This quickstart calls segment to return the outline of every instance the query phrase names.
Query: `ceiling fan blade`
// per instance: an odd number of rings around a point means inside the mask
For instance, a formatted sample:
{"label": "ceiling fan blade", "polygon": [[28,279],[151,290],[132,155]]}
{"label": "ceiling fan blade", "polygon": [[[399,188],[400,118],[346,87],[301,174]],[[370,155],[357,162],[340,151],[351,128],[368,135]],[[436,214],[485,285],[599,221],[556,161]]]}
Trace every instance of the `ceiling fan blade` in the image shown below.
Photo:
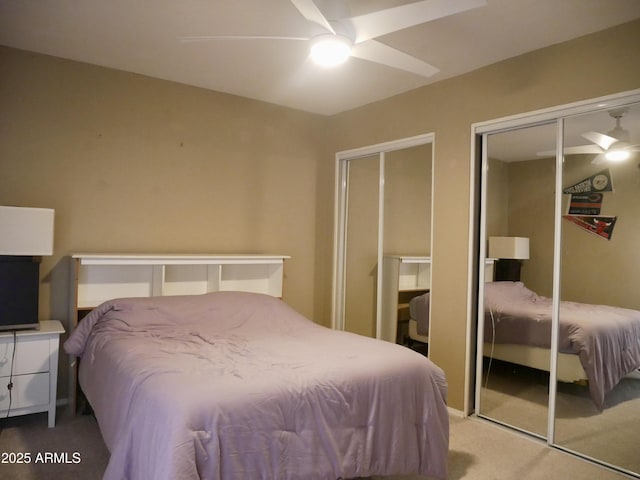
{"label": "ceiling fan blade", "polygon": [[615,138],[595,131],[588,132],[582,133],[582,137],[594,143],[600,147],[604,150],[606,150],[612,145],[619,140]]}
{"label": "ceiling fan blade", "polygon": [[301,14],[306,19],[321,26],[328,31],[334,34],[337,34],[324,15],[312,0],[291,0],[291,2]]}
{"label": "ceiling fan blade", "polygon": [[486,0],[424,0],[390,8],[346,19],[344,22],[350,23],[356,34],[355,43],[359,43],[370,39],[437,19],[486,5]]}
{"label": "ceiling fan blade", "polygon": [[288,40],[305,41],[310,39],[308,37],[278,36],[245,35],[244,35],[205,35],[201,36],[182,36],[177,38],[182,42],[187,43],[214,40]]}
{"label": "ceiling fan blade", "polygon": [[351,55],[354,57],[385,65],[426,77],[429,77],[439,72],[439,69],[419,59],[379,42],[370,39],[369,41],[355,45],[352,50]]}
{"label": "ceiling fan blade", "polygon": [[591,163],[595,165],[599,165],[604,163],[606,162],[606,158],[604,153],[601,153],[596,156],[595,156],[591,162]]}
{"label": "ceiling fan blade", "polygon": [[[567,147],[563,150],[565,155],[586,154],[599,154],[603,153],[603,149],[602,149],[596,145],[582,145],[584,146]],[[556,150],[549,150],[545,151],[537,152],[537,156],[545,157],[554,156],[556,155]]]}

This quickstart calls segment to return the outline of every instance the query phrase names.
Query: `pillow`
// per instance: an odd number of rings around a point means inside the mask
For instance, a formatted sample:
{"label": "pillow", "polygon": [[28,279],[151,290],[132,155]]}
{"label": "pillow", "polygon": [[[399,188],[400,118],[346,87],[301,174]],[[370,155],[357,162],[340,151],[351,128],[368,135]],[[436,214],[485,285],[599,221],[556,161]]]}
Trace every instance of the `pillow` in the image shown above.
{"label": "pillow", "polygon": [[485,308],[499,309],[501,305],[518,302],[533,302],[538,296],[536,293],[524,286],[522,282],[500,281],[496,282],[489,282],[485,283]]}

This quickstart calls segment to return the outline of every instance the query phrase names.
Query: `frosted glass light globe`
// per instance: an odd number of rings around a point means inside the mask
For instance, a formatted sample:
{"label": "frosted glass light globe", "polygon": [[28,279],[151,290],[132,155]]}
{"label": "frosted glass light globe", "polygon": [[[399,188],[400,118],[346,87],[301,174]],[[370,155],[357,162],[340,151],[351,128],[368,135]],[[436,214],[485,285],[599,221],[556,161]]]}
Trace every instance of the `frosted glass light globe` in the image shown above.
{"label": "frosted glass light globe", "polygon": [[324,67],[333,67],[342,64],[348,59],[351,54],[352,44],[351,40],[344,36],[328,34],[319,36],[313,40],[310,52],[311,59],[317,64]]}

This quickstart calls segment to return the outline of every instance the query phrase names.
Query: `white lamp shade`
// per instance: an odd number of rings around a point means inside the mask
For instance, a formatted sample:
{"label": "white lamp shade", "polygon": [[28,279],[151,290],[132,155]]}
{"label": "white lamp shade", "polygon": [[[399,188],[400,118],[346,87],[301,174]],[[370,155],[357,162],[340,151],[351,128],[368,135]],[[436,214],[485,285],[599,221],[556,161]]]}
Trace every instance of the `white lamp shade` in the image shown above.
{"label": "white lamp shade", "polygon": [[0,255],[21,256],[41,256],[53,254],[54,223],[54,209],[0,206]]}
{"label": "white lamp shade", "polygon": [[523,237],[489,237],[489,257],[501,259],[521,259],[519,260],[529,259],[529,238]]}

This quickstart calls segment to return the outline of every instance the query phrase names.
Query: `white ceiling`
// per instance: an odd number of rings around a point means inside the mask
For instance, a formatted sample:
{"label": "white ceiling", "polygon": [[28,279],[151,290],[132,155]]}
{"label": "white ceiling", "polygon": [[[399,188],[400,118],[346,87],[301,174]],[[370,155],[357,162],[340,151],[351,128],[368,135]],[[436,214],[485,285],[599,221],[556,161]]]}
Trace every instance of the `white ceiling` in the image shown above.
{"label": "white ceiling", "polygon": [[[214,40],[192,43],[181,41],[182,36],[225,34],[308,36],[314,27],[286,0],[0,0],[0,44],[187,84],[326,115],[338,113],[482,67],[517,55],[640,18],[640,0],[489,0],[485,6],[377,38],[382,42],[436,66],[441,72],[428,78],[353,58],[343,66],[328,70],[312,65],[308,59],[308,43],[296,41]],[[406,0],[347,0],[352,16],[411,2]]]}

